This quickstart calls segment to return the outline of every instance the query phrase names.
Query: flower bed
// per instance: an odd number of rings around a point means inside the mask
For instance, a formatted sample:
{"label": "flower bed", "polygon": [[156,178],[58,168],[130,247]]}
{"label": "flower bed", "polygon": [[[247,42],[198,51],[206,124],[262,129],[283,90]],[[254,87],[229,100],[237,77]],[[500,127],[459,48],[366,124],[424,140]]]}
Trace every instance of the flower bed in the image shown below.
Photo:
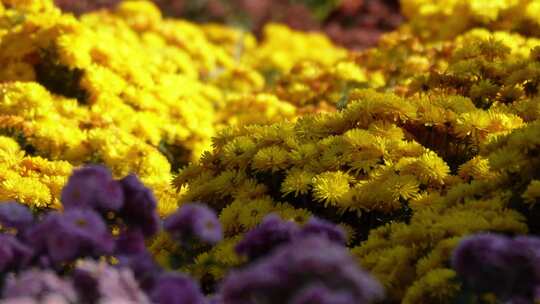
{"label": "flower bed", "polygon": [[63,301],[67,303],[205,303],[356,303],[430,303],[535,302],[540,281],[539,214],[540,178],[539,131],[540,43],[536,13],[538,1],[505,2],[477,1],[400,1],[408,22],[395,31],[384,35],[377,47],[357,53],[335,45],[322,34],[297,32],[279,24],[268,24],[261,39],[237,29],[214,24],[200,25],[183,20],[164,18],[156,6],[146,1],[124,1],[115,8],[76,16],[62,12],[49,0],[1,1],[0,10],[0,201],[18,201],[0,205],[0,284],[3,298],[19,301],[26,281],[35,285],[35,292],[24,294],[28,301]]}

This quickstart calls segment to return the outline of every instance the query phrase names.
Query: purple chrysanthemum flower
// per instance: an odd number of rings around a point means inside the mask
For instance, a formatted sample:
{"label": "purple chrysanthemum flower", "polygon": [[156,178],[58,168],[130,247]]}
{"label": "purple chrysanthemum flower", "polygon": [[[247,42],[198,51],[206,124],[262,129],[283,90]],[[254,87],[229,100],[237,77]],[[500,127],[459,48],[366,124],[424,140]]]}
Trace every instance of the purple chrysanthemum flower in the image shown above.
{"label": "purple chrysanthemum flower", "polygon": [[87,209],[80,210],[74,209],[63,213],[51,212],[39,223],[27,230],[26,237],[30,245],[40,253],[45,254],[49,257],[51,262],[58,263],[71,261],[82,256],[98,256],[112,253],[114,246],[114,242],[108,228],[101,217],[94,211]]}
{"label": "purple chrysanthemum flower", "polygon": [[313,235],[318,235],[326,238],[339,244],[346,245],[346,234],[344,230],[340,227],[330,222],[320,219],[321,218],[312,217],[300,230],[297,237],[302,238]]}
{"label": "purple chrysanthemum flower", "polygon": [[159,217],[157,213],[157,202],[151,190],[143,185],[136,175],[130,174],[121,180],[120,183],[123,189],[125,201],[123,206],[119,213],[126,224],[131,228],[140,230],[146,237],[154,235],[159,229]]}
{"label": "purple chrysanthemum flower", "polygon": [[150,303],[145,293],[140,288],[131,270],[127,268],[115,268],[105,263],[100,263],[90,260],[85,260],[78,263],[74,276],[74,284],[79,293],[85,295],[88,303],[95,303],[98,298],[100,302],[109,302],[113,303],[117,302],[136,303],[144,304],[145,303]]}
{"label": "purple chrysanthemum flower", "polygon": [[289,242],[298,232],[298,227],[294,222],[282,220],[277,214],[270,214],[265,217],[260,225],[247,232],[243,239],[238,243],[235,249],[238,254],[247,256],[250,260],[254,260],[262,256],[269,254],[272,250],[281,245]]}
{"label": "purple chrysanthemum flower", "polygon": [[463,279],[467,286],[476,292],[493,292],[502,300],[523,298],[531,300],[535,298],[535,291],[540,284],[539,260],[540,242],[528,237],[521,237],[514,239],[504,236],[487,233],[482,233],[465,238],[454,251],[451,260],[452,266]]}
{"label": "purple chrysanthemum flower", "polygon": [[[260,259],[246,268],[230,272],[228,276],[224,281],[220,291],[225,304],[252,304],[289,303],[293,300],[298,300],[311,295],[301,294],[308,288],[327,288],[326,296],[349,298],[354,299],[356,303],[370,303],[383,297],[382,286],[367,273],[358,268],[357,264],[344,247],[321,237],[310,237],[303,239],[299,239],[275,249],[271,255]],[[317,296],[316,291],[312,291],[312,298]]]}
{"label": "purple chrysanthemum flower", "polygon": [[97,165],[91,165],[78,169],[74,170],[67,183],[62,191],[61,198],[63,206],[67,210],[75,208],[89,208],[100,212],[117,211],[122,207],[124,200],[124,194],[119,182],[113,179],[111,172],[105,167]]}
{"label": "purple chrysanthemum flower", "polygon": [[[452,260],[452,265],[457,272],[465,277],[469,280],[473,281],[486,275],[485,271],[492,271],[504,269],[507,266],[505,257],[511,249],[508,241],[506,237],[502,237],[494,234],[479,234],[464,239],[453,253]],[[486,264],[490,266],[486,270]]]}
{"label": "purple chrysanthemum flower", "polygon": [[167,218],[164,222],[164,227],[172,236],[174,238],[180,241],[188,241],[194,239],[196,239],[206,243],[214,244],[220,241],[223,236],[221,225],[214,211],[203,205],[199,204],[184,204],[178,211]]}
{"label": "purple chrysanthemum flower", "polygon": [[8,299],[27,298],[36,300],[36,303],[42,303],[48,298],[54,298],[63,300],[68,303],[77,303],[77,295],[71,283],[57,276],[54,272],[46,270],[42,271],[34,270],[30,270],[16,275],[9,275],[6,280],[3,293],[3,297]]}
{"label": "purple chrysanthemum flower", "polygon": [[205,304],[205,298],[197,284],[193,280],[186,276],[179,274],[165,274],[160,277],[151,293],[151,298],[155,303],[166,304]]}
{"label": "purple chrysanthemum flower", "polygon": [[28,207],[19,203],[15,202],[4,202],[0,204],[0,226],[14,228],[21,231],[29,227],[33,222],[33,216],[31,212]]}
{"label": "purple chrysanthemum flower", "polygon": [[0,234],[0,273],[6,272],[8,271],[21,269],[21,268],[26,266],[32,257],[33,253],[32,249],[27,246],[11,235],[4,234]]}

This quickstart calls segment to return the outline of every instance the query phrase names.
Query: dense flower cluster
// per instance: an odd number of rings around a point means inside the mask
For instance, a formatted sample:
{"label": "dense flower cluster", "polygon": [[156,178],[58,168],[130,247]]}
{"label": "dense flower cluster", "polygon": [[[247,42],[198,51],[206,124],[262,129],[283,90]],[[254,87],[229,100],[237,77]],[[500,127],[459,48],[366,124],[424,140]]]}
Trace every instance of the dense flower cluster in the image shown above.
{"label": "dense flower cluster", "polygon": [[[303,239],[297,240],[286,246],[279,247],[273,251],[271,256],[256,262],[248,268],[231,272],[224,281],[221,295],[225,303],[259,303],[263,304],[278,303],[290,303],[295,304],[306,303],[370,303],[383,298],[383,292],[381,286],[366,275],[354,270],[355,263],[344,248],[333,243],[323,238],[310,237]],[[260,276],[262,272],[266,276]]]}
{"label": "dense flower cluster", "polygon": [[[36,297],[70,301],[81,292],[64,286],[62,274],[89,285],[86,297],[99,296],[100,273],[130,283],[134,277],[148,301],[166,301],[170,289],[195,290],[184,275],[165,273],[158,266],[191,274],[206,294],[218,291],[212,301],[260,301],[302,303],[347,303],[352,298],[379,299],[383,289],[388,303],[454,303],[474,290],[505,301],[533,298],[538,274],[525,272],[522,278],[497,259],[517,259],[518,265],[536,264],[536,243],[523,235],[540,235],[540,41],[532,14],[539,1],[401,1],[411,20],[397,31],[384,36],[377,48],[358,53],[334,46],[322,35],[296,32],[275,23],[267,26],[259,43],[251,34],[218,25],[196,25],[186,21],[163,18],[156,7],[147,1],[124,1],[114,10],[103,10],[77,17],[62,13],[48,0],[0,1],[0,200],[16,200],[40,215],[34,216],[12,202],[1,207],[3,260],[0,266],[10,272],[37,266],[28,276],[5,278],[14,291],[19,279],[36,278]],[[79,272],[73,262],[81,258],[106,260],[133,273],[102,269],[91,261]],[[355,261],[381,282],[380,290],[362,273],[348,273],[352,261],[340,246],[348,244]],[[479,237],[452,254],[464,237],[486,232],[515,236],[514,241]],[[494,251],[494,259],[471,263],[486,250]],[[494,273],[500,278],[491,285],[477,284]],[[80,167],[97,163],[111,168],[112,173],[99,166]],[[295,267],[292,261],[315,267]],[[317,280],[303,273],[311,269]],[[256,277],[260,270],[272,276]],[[495,8],[485,15],[488,3]],[[430,26],[440,19],[442,27]],[[521,255],[512,251],[525,248]],[[192,202],[205,202],[205,208]]]}
{"label": "dense flower cluster", "polygon": [[452,38],[472,27],[484,27],[493,30],[501,30],[516,31],[526,35],[532,35],[537,36],[540,32],[540,24],[537,17],[540,11],[540,3],[535,0],[514,1],[466,0],[401,0],[403,14],[411,20],[410,26],[420,37],[443,39]]}
{"label": "dense flower cluster", "polygon": [[[295,229],[294,241],[277,244],[265,236],[263,225],[252,231],[242,242],[244,249],[271,242],[274,249],[261,253],[256,262],[244,264],[242,268],[232,272],[208,300],[197,283],[185,274],[160,268],[145,246],[145,240],[159,232],[162,226],[170,237],[176,239],[181,236],[179,245],[185,253],[197,250],[196,243],[216,243],[223,237],[217,215],[202,204],[187,204],[162,222],[157,219],[156,205],[151,191],[142,185],[135,176],[131,175],[121,180],[114,180],[104,167],[90,166],[75,170],[64,189],[62,199],[64,211],[32,212],[24,205],[14,202],[0,203],[0,298],[5,304],[26,303],[111,303],[204,304],[208,303],[239,304],[275,303],[270,300],[279,295],[280,301],[294,303],[341,303],[349,303],[354,299],[363,299],[362,303],[369,303],[384,296],[382,287],[366,273],[360,270],[344,246],[342,232],[329,223],[316,219],[300,229],[289,222],[290,229]],[[309,250],[313,255],[304,255],[301,250]],[[245,252],[239,246],[238,253]],[[281,221],[275,217],[268,220]]]}
{"label": "dense flower cluster", "polygon": [[[488,231],[515,234],[538,233],[538,169],[536,149],[538,84],[538,39],[505,32],[490,32],[485,29],[465,29],[447,40],[420,37],[408,27],[384,37],[379,48],[352,55],[356,65],[365,69],[371,89],[362,89],[362,82],[352,82],[337,105],[338,111],[305,115],[297,120],[265,126],[241,126],[220,131],[214,139],[213,150],[204,154],[200,162],[182,169],[174,181],[183,192],[179,201],[204,200],[221,212],[220,216],[226,235],[231,237],[252,227],[268,212],[277,212],[290,219],[301,222],[311,213],[341,224],[348,234],[348,239],[359,262],[381,280],[393,300],[405,303],[451,303],[460,291],[455,272],[448,264],[451,252],[462,237],[477,232]],[[382,80],[377,86],[374,81],[377,77]]]}
{"label": "dense flower cluster", "polygon": [[[228,124],[271,123],[286,117],[294,119],[304,111],[314,111],[319,103],[337,104],[342,89],[352,76],[341,77],[339,70],[352,68],[356,78],[365,78],[362,69],[350,66],[345,50],[334,46],[322,35],[296,33],[281,25],[269,25],[265,30],[266,38],[257,45],[252,34],[213,25],[198,27],[188,22],[162,18],[157,8],[147,1],[122,2],[115,11],[101,11],[78,18],[61,12],[49,1],[38,1],[3,1],[0,7],[0,61],[4,67],[0,72],[0,120],[2,140],[4,182],[0,187],[1,198],[58,208],[59,190],[73,167],[86,163],[102,163],[113,169],[114,177],[121,177],[133,172],[139,175],[144,183],[153,188],[160,202],[159,209],[162,215],[172,213],[176,207],[176,195],[170,185],[172,173],[188,162],[197,160],[202,152],[210,147],[210,139],[216,131]],[[318,73],[327,74],[323,68],[344,61],[324,79],[332,80],[324,90],[325,96],[309,101],[299,98],[284,99],[277,93],[287,90],[285,86],[296,85],[298,94],[323,81],[306,76],[292,80],[287,79],[290,68],[304,59],[313,62]],[[267,88],[266,77],[277,83]]]}

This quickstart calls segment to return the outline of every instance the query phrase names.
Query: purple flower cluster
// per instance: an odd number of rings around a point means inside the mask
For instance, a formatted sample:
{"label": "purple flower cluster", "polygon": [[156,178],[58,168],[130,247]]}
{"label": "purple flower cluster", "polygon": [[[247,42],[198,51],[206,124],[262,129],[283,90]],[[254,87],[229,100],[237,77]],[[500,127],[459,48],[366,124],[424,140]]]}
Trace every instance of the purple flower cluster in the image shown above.
{"label": "purple flower cluster", "polygon": [[[8,203],[0,205],[0,222],[3,226],[17,228],[17,242],[22,242],[27,247],[31,248],[33,260],[38,260],[41,266],[60,266],[85,256],[94,258],[115,253],[115,241],[111,233],[106,215],[115,214],[115,220],[113,224],[117,227],[123,227],[123,233],[142,233],[146,238],[153,235],[159,230],[159,220],[156,210],[156,201],[151,191],[140,182],[137,177],[130,175],[121,180],[115,180],[106,168],[99,166],[88,166],[83,168],[75,170],[62,191],[62,202],[65,212],[49,212],[35,219],[27,208],[15,203]],[[3,250],[7,252],[21,249],[21,244],[17,244]]]}
{"label": "purple flower cluster", "polygon": [[33,249],[34,253],[40,255],[43,261],[55,265],[73,261],[78,258],[85,255],[96,257],[113,253],[114,245],[112,236],[103,219],[95,212],[91,210],[81,209],[71,209],[61,213],[53,212],[49,213],[39,222],[34,225],[26,231],[25,238],[27,242]]}
{"label": "purple flower cluster", "polygon": [[[163,228],[180,246],[183,258],[192,258],[201,252],[191,252],[214,245],[222,239],[222,228],[214,211],[201,204],[184,204],[178,211],[162,221],[157,214],[155,196],[133,174],[117,181],[105,167],[89,166],[74,171],[62,193],[63,212],[53,211],[32,213],[26,206],[14,202],[0,203],[0,302],[9,304],[22,303],[54,303],[111,304],[115,303],[208,304],[262,304],[266,303],[317,304],[368,303],[382,298],[382,287],[358,267],[346,250],[344,232],[329,222],[314,218],[302,227],[273,215],[268,216],[258,227],[247,233],[237,248],[238,253],[249,257],[250,261],[237,270],[231,271],[213,295],[205,297],[197,283],[188,276],[179,272],[165,270],[158,266],[145,243]],[[113,257],[116,262],[112,265],[106,262]]]}
{"label": "purple flower cluster", "polygon": [[[197,284],[189,278],[165,271],[159,267],[146,247],[145,239],[154,236],[160,229],[162,224],[156,211],[156,201],[151,190],[144,186],[135,175],[131,175],[116,181],[106,168],[99,166],[88,166],[74,171],[62,192],[63,212],[51,211],[35,215],[25,206],[14,202],[0,203],[0,294],[2,303],[161,303],[169,304],[200,303],[192,299],[205,299]],[[119,262],[114,266],[101,262],[112,256]],[[113,227],[119,231],[116,237],[111,232]],[[218,235],[214,241],[220,241]]]}
{"label": "purple flower cluster", "polygon": [[502,301],[509,303],[532,303],[536,300],[540,300],[540,239],[535,237],[521,236],[510,238],[505,236],[487,233],[482,233],[465,238],[454,251],[451,260],[452,266],[463,280],[467,288],[478,293],[492,292]]}
{"label": "purple flower cluster", "polygon": [[231,272],[222,284],[221,295],[224,304],[258,304],[273,303],[312,304],[370,303],[383,298],[383,287],[368,274],[360,269],[345,248],[345,234],[343,230],[330,223],[318,218],[313,218],[301,228],[294,223],[282,220],[275,213],[267,216],[259,226],[248,232],[236,248],[238,253],[246,256],[252,261],[246,268]]}
{"label": "purple flower cluster", "polygon": [[238,254],[246,256],[252,261],[262,256],[266,255],[275,248],[293,241],[311,236],[318,236],[327,239],[340,245],[345,245],[346,241],[346,236],[344,230],[324,220],[317,218],[312,218],[301,228],[293,222],[282,220],[277,214],[270,214],[264,218],[261,224],[247,233],[242,241],[240,241],[236,248]]}
{"label": "purple flower cluster", "polygon": [[383,288],[370,275],[360,269],[345,247],[339,245],[327,239],[316,236],[310,236],[278,247],[268,256],[259,259],[244,269],[232,271],[222,285],[222,299],[225,304],[259,304],[282,303],[300,304],[315,303],[325,304],[334,303],[370,303],[383,298]]}

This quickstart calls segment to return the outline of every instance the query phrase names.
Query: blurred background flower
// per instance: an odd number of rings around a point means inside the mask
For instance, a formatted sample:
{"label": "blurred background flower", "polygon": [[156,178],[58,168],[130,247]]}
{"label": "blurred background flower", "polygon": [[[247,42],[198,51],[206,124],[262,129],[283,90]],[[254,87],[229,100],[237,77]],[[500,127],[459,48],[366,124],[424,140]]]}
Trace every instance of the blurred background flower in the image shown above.
{"label": "blurred background flower", "polygon": [[[165,16],[183,18],[198,22],[218,22],[241,27],[254,32],[260,36],[264,25],[270,22],[277,22],[284,23],[295,29],[313,31],[324,31],[338,44],[355,49],[359,49],[374,46],[382,33],[393,30],[400,25],[403,19],[400,12],[399,0],[252,0],[153,0],[161,9]],[[122,0],[54,0],[62,9],[78,14],[87,11],[114,6]]]}

